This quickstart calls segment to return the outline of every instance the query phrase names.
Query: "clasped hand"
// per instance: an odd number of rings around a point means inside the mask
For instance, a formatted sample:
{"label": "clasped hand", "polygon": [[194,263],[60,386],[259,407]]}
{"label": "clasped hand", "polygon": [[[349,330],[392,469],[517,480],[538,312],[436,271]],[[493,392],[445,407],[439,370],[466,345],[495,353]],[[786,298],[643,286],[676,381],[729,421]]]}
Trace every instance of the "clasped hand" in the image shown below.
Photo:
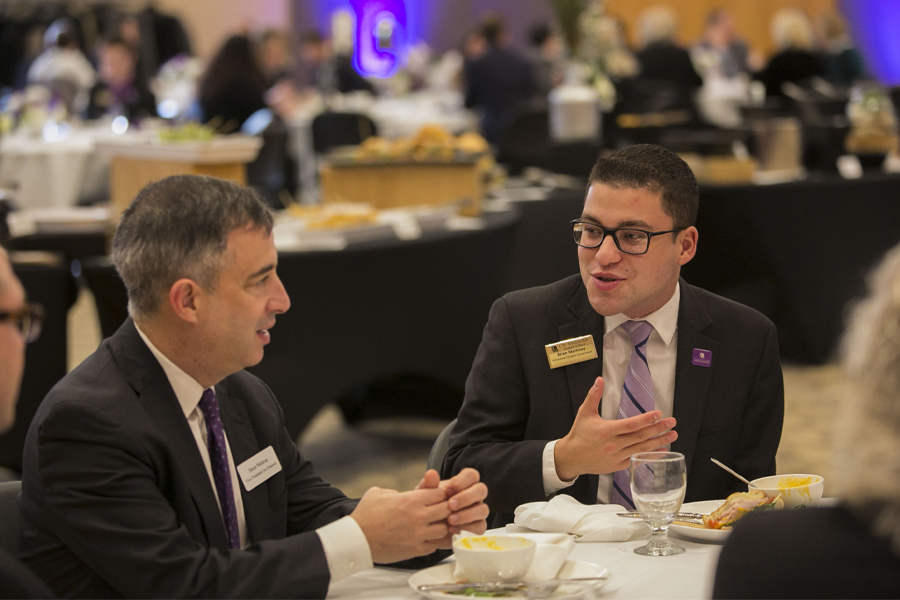
{"label": "clasped hand", "polygon": [[628,468],[631,455],[638,453],[658,450],[677,439],[677,433],[670,430],[677,424],[674,418],[663,419],[662,412],[657,410],[633,417],[614,420],[604,420],[598,413],[604,385],[603,379],[598,376],[579,409],[570,432],[556,443],[554,454],[557,476],[565,482],[583,474],[605,474]]}
{"label": "clasped hand", "polygon": [[429,469],[414,491],[403,492],[373,487],[366,492],[351,515],[357,522],[368,540],[374,563],[385,564],[429,554],[440,548],[450,548],[452,535],[464,529],[481,534],[486,530],[486,519],[490,510],[484,502],[488,491],[477,470],[466,468],[454,477],[441,481],[437,471]]}

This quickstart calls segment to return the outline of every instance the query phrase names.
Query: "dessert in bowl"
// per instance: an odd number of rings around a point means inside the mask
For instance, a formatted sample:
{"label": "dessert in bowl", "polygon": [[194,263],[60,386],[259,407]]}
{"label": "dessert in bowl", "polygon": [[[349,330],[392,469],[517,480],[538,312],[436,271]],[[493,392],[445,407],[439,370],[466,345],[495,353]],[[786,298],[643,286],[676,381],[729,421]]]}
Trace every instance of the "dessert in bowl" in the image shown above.
{"label": "dessert in bowl", "polygon": [[534,557],[536,545],[534,541],[520,536],[484,535],[482,536],[456,537],[453,542],[453,551],[457,564],[456,575],[470,582],[505,581],[520,580],[524,578],[530,567]]}
{"label": "dessert in bowl", "polygon": [[767,497],[774,498],[780,494],[786,508],[790,509],[799,506],[815,506],[822,497],[824,489],[824,480],[822,476],[807,474],[787,474],[783,475],[777,475],[756,479],[751,482],[754,487],[763,490]]}

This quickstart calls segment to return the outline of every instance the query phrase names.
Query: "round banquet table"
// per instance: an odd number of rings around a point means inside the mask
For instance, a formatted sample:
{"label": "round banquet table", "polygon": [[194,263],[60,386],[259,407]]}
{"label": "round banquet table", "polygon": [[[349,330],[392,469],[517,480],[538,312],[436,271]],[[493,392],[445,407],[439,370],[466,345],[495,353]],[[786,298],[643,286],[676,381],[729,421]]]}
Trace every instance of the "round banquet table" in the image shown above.
{"label": "round banquet table", "polygon": [[[634,554],[633,549],[646,543],[647,537],[626,542],[577,543],[569,559],[590,562],[608,569],[611,575],[610,580],[592,595],[589,591],[584,598],[625,599],[697,599],[710,597],[716,564],[721,546],[672,537],[673,543],[686,548],[685,554],[669,557],[647,557]],[[413,571],[382,567],[378,567],[354,575],[330,586],[327,599],[412,599],[425,598],[409,587],[408,580]]]}
{"label": "round banquet table", "polygon": [[106,128],[71,129],[69,134],[61,139],[51,141],[18,135],[7,136],[0,140],[0,182],[11,182],[17,187],[15,197],[19,205],[24,208],[68,207],[75,205],[81,197],[101,197],[107,192],[109,159],[94,152],[95,141],[98,135],[107,135]]}

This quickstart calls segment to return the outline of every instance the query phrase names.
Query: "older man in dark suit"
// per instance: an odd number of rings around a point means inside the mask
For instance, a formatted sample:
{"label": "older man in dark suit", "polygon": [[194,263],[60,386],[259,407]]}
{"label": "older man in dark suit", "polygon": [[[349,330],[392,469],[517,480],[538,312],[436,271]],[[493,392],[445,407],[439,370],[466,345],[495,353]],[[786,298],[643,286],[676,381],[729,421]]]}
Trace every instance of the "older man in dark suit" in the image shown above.
{"label": "older man in dark suit", "polygon": [[582,273],[546,286],[507,294],[494,304],[466,388],[466,397],[450,439],[450,447],[443,466],[445,475],[476,467],[491,490],[487,501],[503,523],[520,503],[545,500],[560,492],[586,503],[613,503],[633,507],[626,468],[633,453],[665,448],[685,454],[688,471],[687,500],[723,498],[742,484],[709,462],[715,457],[751,478],[773,474],[783,418],[783,385],[775,328],[768,319],[752,310],[694,287],[679,278],[681,268],[697,251],[698,186],[691,170],[678,156],[658,146],[639,144],[598,160],[593,169],[582,215],[572,223]]}
{"label": "older man in dark suit", "polygon": [[54,387],[37,412],[26,440],[21,507],[24,515],[22,558],[59,593],[78,597],[324,597],[330,583],[378,563],[391,563],[449,548],[451,534],[463,527],[483,532],[488,511],[482,501],[487,492],[472,469],[441,483],[436,472],[430,470],[416,490],[404,493],[372,488],[357,503],[322,481],[285,431],[281,409],[267,386],[242,369],[260,361],[277,316],[291,305],[276,271],[277,255],[272,236],[272,215],[253,191],[229,182],[194,176],[175,176],[147,186],[124,213],[113,244],[113,258],[128,290],[130,318],[83,363]]}
{"label": "older man in dark suit", "polygon": [[[27,303],[22,285],[14,273],[5,250],[0,247],[0,435],[14,425],[15,409],[25,363],[25,343],[35,340],[40,331],[42,313],[39,307]],[[0,598],[30,598],[53,597],[48,587],[13,556],[0,547]]]}

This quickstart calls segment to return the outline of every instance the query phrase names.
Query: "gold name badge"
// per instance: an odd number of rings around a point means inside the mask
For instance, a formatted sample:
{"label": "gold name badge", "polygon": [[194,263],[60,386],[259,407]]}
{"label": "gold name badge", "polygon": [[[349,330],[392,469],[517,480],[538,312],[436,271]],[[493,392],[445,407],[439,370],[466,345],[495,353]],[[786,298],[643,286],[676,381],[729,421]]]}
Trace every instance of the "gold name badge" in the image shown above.
{"label": "gold name badge", "polygon": [[592,335],[587,335],[579,337],[548,344],[545,347],[550,367],[552,369],[597,358],[598,356],[594,343]]}

